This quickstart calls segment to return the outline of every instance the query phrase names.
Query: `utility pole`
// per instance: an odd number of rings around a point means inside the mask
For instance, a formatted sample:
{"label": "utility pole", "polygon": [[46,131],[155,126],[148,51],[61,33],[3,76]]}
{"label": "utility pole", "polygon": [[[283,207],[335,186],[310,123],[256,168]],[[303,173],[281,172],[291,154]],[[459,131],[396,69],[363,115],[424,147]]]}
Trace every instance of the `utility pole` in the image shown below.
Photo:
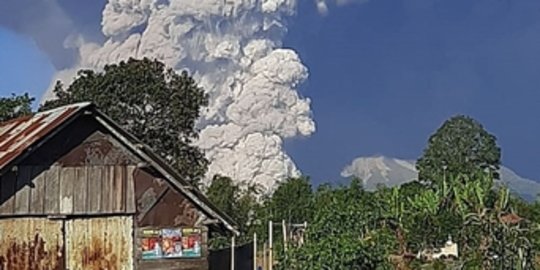
{"label": "utility pole", "polygon": [[282,231],[283,237],[284,251],[287,251],[287,228],[285,222],[285,220],[282,220]]}
{"label": "utility pole", "polygon": [[254,233],[253,238],[253,270],[257,270],[257,239],[257,235],[258,234]]}
{"label": "utility pole", "polygon": [[304,231],[303,238],[303,242],[306,242],[307,240],[307,235],[306,233],[308,224],[306,220],[304,223]]}
{"label": "utility pole", "polygon": [[269,264],[268,270],[272,270],[273,268],[273,221],[269,221],[269,253],[268,260]]}

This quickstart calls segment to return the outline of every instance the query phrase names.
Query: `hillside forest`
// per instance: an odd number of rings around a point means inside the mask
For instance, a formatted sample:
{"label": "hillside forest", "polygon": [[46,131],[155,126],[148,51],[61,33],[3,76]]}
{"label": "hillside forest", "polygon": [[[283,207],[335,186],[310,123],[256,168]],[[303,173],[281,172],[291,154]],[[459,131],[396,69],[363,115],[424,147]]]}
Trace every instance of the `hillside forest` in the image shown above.
{"label": "hillside forest", "polygon": [[[207,185],[202,183],[208,163],[201,151],[191,143],[198,138],[196,122],[202,109],[207,105],[208,96],[187,72],[177,73],[158,61],[146,59],[138,60],[132,59],[116,64],[108,65],[101,71],[81,70],[75,80],[67,87],[59,81],[54,90],[57,99],[40,104],[39,111],[81,101],[92,101],[104,112],[170,162],[185,178],[205,192],[209,199],[237,222],[243,236],[236,240],[239,245],[252,241],[252,234],[257,233],[261,246],[268,237],[268,221],[290,224],[308,223],[303,245],[291,243],[284,249],[280,230],[274,230],[276,269],[463,269],[536,269],[540,264],[538,253],[540,249],[540,201],[529,202],[512,193],[499,180],[498,170],[501,162],[501,150],[494,135],[490,134],[479,122],[469,116],[457,115],[444,122],[428,139],[422,154],[417,161],[418,178],[400,186],[390,187],[380,186],[374,191],[364,190],[362,179],[353,178],[344,185],[327,184],[313,185],[308,176],[291,178],[281,182],[269,192],[256,184],[239,182],[224,175],[215,175]],[[34,98],[23,94],[0,98],[0,120],[4,121],[32,113]],[[449,241],[458,245],[458,256],[430,256]],[[211,245],[214,249],[229,246],[229,236],[213,235]]]}

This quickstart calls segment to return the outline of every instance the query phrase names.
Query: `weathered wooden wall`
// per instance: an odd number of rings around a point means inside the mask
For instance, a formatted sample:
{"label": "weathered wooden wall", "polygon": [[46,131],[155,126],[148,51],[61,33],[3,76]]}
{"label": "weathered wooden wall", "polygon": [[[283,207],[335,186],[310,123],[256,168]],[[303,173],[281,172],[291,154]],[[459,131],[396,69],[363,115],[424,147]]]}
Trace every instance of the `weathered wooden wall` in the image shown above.
{"label": "weathered wooden wall", "polygon": [[[19,161],[15,171],[11,170],[0,176],[0,217],[4,223],[0,223],[0,230],[10,230],[17,227],[9,222],[36,222],[44,217],[62,218],[40,226],[59,225],[60,231],[42,230],[38,228],[36,232],[50,232],[48,243],[55,243],[66,236],[68,246],[66,250],[70,269],[132,269],[123,267],[113,267],[114,263],[121,261],[121,265],[135,265],[136,269],[208,269],[208,228],[198,223],[203,215],[195,205],[178,191],[157,172],[144,166],[137,168],[142,161],[132,153],[88,116],[83,116],[81,120],[75,121],[49,141],[23,160]],[[137,248],[139,243],[138,231],[151,227],[198,227],[203,230],[201,247],[202,258],[141,261]],[[0,236],[0,262],[13,258],[16,262],[20,263],[12,253],[3,253],[1,249],[11,240],[17,250],[34,248],[29,241],[45,241],[31,235],[32,230],[28,229],[26,238],[20,237],[21,241],[4,239]],[[94,260],[99,252],[108,252],[114,248],[115,258],[105,256],[107,264]],[[49,268],[21,268],[19,269],[65,269],[63,264],[50,264]],[[117,245],[113,243],[118,235],[124,242]],[[127,232],[134,231],[136,239],[128,238]],[[118,217],[131,219],[118,221]],[[65,255],[60,251],[59,260]],[[61,231],[61,226],[65,226],[65,232]],[[58,242],[61,249],[64,243]],[[30,216],[36,219],[26,219]],[[15,270],[19,268],[5,268]]]}
{"label": "weathered wooden wall", "polygon": [[64,258],[63,254],[64,246],[62,232],[63,222],[58,220],[49,220],[45,218],[19,218],[17,219],[8,219],[0,220],[0,269],[5,270],[59,270],[64,269]]}
{"label": "weathered wooden wall", "polygon": [[128,213],[135,213],[133,173],[135,166],[100,166],[78,167],[67,167],[53,166],[49,168],[33,166],[20,166],[16,172],[12,171],[0,177],[0,216],[49,215],[74,215]]}

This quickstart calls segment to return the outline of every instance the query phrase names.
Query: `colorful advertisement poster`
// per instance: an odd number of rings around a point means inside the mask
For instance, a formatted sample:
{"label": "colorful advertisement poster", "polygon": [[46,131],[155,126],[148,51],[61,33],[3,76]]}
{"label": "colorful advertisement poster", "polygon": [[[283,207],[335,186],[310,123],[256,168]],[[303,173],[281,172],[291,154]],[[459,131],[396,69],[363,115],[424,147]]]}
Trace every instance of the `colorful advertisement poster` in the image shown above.
{"label": "colorful advertisement poster", "polygon": [[201,240],[202,242],[201,230],[197,228],[166,228],[162,229],[146,229],[142,231],[141,247],[142,253],[142,259],[155,259],[178,258],[192,258],[201,257]]}
{"label": "colorful advertisement poster", "polygon": [[162,257],[161,238],[161,230],[143,230],[143,236],[141,245],[142,253],[142,259],[158,259]]}
{"label": "colorful advertisement poster", "polygon": [[182,247],[182,236],[181,229],[162,229],[162,241],[163,257],[170,258],[177,258],[182,257],[183,252]]}
{"label": "colorful advertisement poster", "polygon": [[190,228],[185,228],[183,229],[182,230],[182,243],[183,257],[200,257],[201,255],[201,233],[200,229]]}

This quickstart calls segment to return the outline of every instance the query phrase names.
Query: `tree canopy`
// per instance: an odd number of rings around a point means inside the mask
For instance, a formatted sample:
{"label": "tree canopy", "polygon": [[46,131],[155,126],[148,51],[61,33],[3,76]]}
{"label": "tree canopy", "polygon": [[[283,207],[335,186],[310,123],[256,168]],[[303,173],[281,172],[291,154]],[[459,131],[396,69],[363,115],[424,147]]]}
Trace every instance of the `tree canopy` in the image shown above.
{"label": "tree canopy", "polygon": [[479,171],[487,171],[494,174],[495,178],[498,178],[497,172],[499,168],[501,156],[501,151],[496,142],[496,137],[486,131],[480,123],[468,116],[458,115],[447,120],[430,138],[422,156],[418,160],[416,164],[420,181],[436,183],[441,182],[445,176],[455,176],[459,174],[464,174],[471,175]]}
{"label": "tree canopy", "polygon": [[[251,233],[261,229],[253,224],[260,210],[261,204],[256,200],[259,193],[258,187],[254,185],[244,185],[236,182],[229,177],[219,175],[215,175],[212,180],[206,191],[206,196],[214,205],[220,209],[230,217],[237,223],[239,229],[243,234],[238,241],[239,245],[251,241]],[[214,249],[226,246],[229,242],[228,236],[220,235],[214,235],[210,241],[209,246]]]}
{"label": "tree canopy", "polygon": [[21,95],[16,95],[14,94],[10,97],[4,97],[0,98],[0,122],[7,121],[21,116],[28,115],[32,113],[32,109],[31,104],[35,100],[26,93]]}
{"label": "tree canopy", "polygon": [[312,212],[312,187],[308,177],[299,177],[297,178],[291,178],[279,183],[271,197],[266,203],[266,211],[268,212],[268,216],[275,221],[279,221],[283,220],[294,223],[301,223],[311,218]]}
{"label": "tree canopy", "polygon": [[102,71],[80,70],[77,78],[67,87],[58,81],[53,91],[57,99],[47,101],[39,110],[44,110],[77,102],[89,101],[94,103],[106,114],[128,131],[133,134],[151,147],[161,156],[171,163],[186,180],[196,183],[204,176],[208,163],[201,151],[191,143],[198,137],[198,131],[195,126],[200,114],[201,109],[208,104],[208,97],[204,91],[186,71],[178,73],[156,60],[145,59],[140,60],[132,59],[115,64],[106,65]]}

